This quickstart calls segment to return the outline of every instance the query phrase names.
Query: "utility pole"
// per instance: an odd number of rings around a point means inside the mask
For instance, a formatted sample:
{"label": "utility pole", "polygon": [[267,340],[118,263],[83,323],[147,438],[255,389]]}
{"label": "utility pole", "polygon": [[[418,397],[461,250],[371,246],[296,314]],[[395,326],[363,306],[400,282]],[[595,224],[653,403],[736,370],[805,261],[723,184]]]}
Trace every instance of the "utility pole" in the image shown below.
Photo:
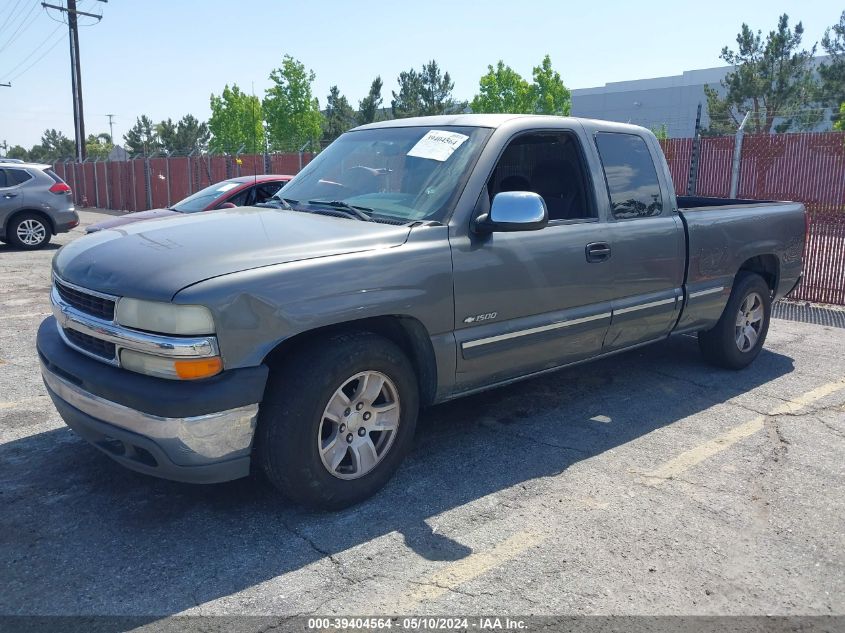
{"label": "utility pole", "polygon": [[[76,160],[80,162],[84,161],[86,156],[84,119],[81,78],[81,69],[79,53],[78,22],[78,16],[82,15],[95,18],[99,21],[102,16],[77,10],[76,0],[67,0],[67,7],[41,2],[43,8],[61,11],[67,14],[71,68],[71,77],[74,120],[74,128],[76,151]],[[98,0],[102,2],[107,2],[107,0]]]}
{"label": "utility pole", "polygon": [[108,118],[109,122],[110,134],[112,144],[115,144],[115,141],[113,131],[113,119],[115,115],[113,114],[105,114]]}

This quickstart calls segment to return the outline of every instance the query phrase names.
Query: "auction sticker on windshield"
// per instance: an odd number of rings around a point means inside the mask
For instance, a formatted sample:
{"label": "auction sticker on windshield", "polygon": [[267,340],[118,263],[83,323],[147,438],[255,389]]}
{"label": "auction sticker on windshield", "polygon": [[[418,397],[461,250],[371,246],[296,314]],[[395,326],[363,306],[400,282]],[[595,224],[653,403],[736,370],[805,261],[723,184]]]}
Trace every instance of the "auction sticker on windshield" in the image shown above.
{"label": "auction sticker on windshield", "polygon": [[436,160],[442,162],[447,160],[469,137],[461,133],[436,130],[431,130],[426,134],[407,152],[407,156]]}
{"label": "auction sticker on windshield", "polygon": [[238,183],[227,183],[218,187],[216,191],[221,192],[225,192],[234,188],[238,186]]}

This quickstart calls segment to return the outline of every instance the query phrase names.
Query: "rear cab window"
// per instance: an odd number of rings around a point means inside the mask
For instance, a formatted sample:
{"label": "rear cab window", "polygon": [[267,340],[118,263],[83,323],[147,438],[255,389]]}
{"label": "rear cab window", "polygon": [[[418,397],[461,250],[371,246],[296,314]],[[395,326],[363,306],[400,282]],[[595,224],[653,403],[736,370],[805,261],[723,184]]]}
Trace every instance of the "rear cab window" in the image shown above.
{"label": "rear cab window", "polygon": [[653,158],[644,139],[634,134],[611,132],[598,132],[594,137],[603,168],[613,217],[618,220],[659,216],[662,212],[663,206],[662,194]]}

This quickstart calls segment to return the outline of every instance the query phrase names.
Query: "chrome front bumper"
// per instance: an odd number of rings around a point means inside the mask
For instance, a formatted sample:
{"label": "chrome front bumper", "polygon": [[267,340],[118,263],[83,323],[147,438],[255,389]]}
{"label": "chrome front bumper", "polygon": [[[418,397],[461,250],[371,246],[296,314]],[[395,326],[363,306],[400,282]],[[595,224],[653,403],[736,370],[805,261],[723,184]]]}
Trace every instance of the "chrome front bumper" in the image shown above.
{"label": "chrome front bumper", "polygon": [[60,414],[68,425],[88,441],[128,468],[168,479],[200,483],[214,483],[238,478],[249,474],[249,460],[258,411],[258,404],[192,417],[162,417],[142,412],[87,392],[49,369],[42,360],[41,369],[46,387]]}

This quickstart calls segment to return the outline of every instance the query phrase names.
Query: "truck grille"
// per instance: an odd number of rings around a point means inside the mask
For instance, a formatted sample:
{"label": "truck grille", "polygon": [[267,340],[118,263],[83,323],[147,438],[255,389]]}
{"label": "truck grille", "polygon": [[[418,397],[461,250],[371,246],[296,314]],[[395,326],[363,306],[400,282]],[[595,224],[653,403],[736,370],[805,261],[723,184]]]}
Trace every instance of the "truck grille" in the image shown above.
{"label": "truck grille", "polygon": [[56,279],[54,281],[58,293],[62,300],[83,313],[108,321],[114,321],[115,302],[112,300],[93,295],[69,286]]}
{"label": "truck grille", "polygon": [[116,351],[115,346],[113,343],[90,336],[69,328],[63,328],[63,332],[67,338],[73,345],[98,357],[110,361],[115,359]]}

